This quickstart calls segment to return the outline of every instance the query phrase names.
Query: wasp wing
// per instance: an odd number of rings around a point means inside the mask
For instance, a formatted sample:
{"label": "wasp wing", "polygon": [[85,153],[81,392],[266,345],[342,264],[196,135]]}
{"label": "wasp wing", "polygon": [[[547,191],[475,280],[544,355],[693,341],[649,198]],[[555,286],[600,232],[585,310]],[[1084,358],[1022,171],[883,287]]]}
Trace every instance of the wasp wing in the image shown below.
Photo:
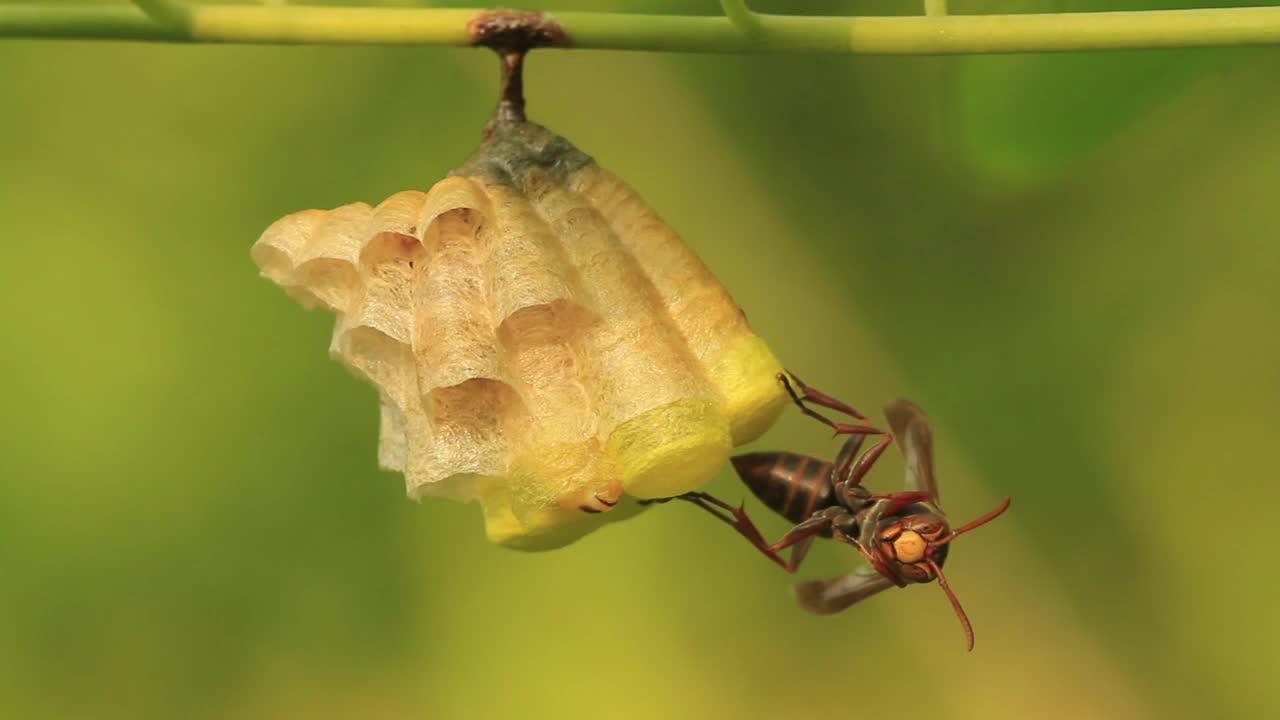
{"label": "wasp wing", "polygon": [[817,580],[802,581],[795,584],[793,589],[798,602],[801,607],[816,614],[826,615],[840,612],[858,602],[893,586],[892,582],[871,568],[865,568],[842,576]]}
{"label": "wasp wing", "polygon": [[884,411],[894,436],[905,458],[907,470],[905,483],[907,490],[928,492],[935,506],[940,502],[935,473],[932,427],[925,413],[910,400],[900,399],[885,407]]}

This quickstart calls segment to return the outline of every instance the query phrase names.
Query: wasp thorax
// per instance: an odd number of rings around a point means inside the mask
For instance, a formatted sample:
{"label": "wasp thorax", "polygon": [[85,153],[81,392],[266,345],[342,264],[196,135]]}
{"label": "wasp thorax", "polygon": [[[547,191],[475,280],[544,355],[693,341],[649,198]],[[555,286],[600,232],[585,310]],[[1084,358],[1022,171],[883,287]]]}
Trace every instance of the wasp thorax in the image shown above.
{"label": "wasp thorax", "polygon": [[377,386],[381,404],[381,465],[404,473],[410,495],[480,501],[491,540],[528,549],[553,548],[638,508],[621,497],[667,497],[699,488],[722,467],[732,446],[755,439],[777,419],[785,401],[775,377],[782,367],[762,340],[751,332],[742,311],[699,258],[630,187],[561,137],[536,125],[499,116],[482,146],[467,163],[427,191],[401,191],[375,207],[363,203],[293,214],[271,225],[254,247],[253,256],[265,275],[307,305],[324,305],[338,316],[330,353]]}

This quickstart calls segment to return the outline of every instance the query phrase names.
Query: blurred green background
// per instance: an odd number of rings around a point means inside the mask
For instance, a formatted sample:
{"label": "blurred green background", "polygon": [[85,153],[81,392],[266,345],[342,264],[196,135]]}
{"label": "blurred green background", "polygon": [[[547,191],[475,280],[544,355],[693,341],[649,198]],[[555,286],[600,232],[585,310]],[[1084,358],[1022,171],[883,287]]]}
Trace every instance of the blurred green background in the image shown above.
{"label": "blurred green background", "polygon": [[[811,617],[793,606],[785,575],[690,506],[664,506],[551,554],[523,554],[486,545],[477,506],[405,500],[400,477],[376,470],[376,396],[326,355],[332,317],[306,311],[256,274],[247,249],[269,223],[286,213],[427,188],[472,151],[496,96],[496,63],[486,52],[455,49],[214,47],[0,40],[0,308],[0,716],[8,718],[527,718],[896,717],[905,712],[948,718],[1188,718],[1280,716],[1280,652],[1273,537],[1280,396],[1280,94],[1280,49],[957,58],[738,57],[541,50],[528,63],[529,115],[571,139],[642,192],[720,276],[783,361],[815,385],[867,409],[907,394],[936,420],[943,496],[952,518],[965,521],[1012,494],[1012,512],[961,542],[947,570],[977,629],[977,651],[967,656],[956,620],[936,586],[889,592],[836,617]],[[839,443],[791,411],[757,446],[833,455]],[[755,9],[831,13],[914,13],[914,2],[773,2]],[[557,3],[557,7],[715,13],[715,2]],[[811,554],[805,576],[839,573],[856,564],[847,547],[822,547]],[[869,480],[873,488],[898,488],[901,462],[895,454]],[[952,1],[955,11],[1031,9],[1026,3]],[[726,469],[710,489],[733,501],[747,494]],[[1035,3],[1035,10],[1117,7],[1100,1]],[[772,538],[787,524],[747,503]]]}

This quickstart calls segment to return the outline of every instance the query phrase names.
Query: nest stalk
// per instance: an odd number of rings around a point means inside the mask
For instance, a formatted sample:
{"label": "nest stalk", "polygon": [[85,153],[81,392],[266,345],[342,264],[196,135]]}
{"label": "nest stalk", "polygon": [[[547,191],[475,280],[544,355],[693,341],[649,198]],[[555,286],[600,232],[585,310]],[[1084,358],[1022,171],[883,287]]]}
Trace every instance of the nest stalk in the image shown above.
{"label": "nest stalk", "polygon": [[523,87],[523,67],[525,55],[535,47],[569,47],[569,36],[559,22],[540,11],[495,10],[480,14],[468,26],[468,32],[473,40],[472,45],[492,48],[499,55],[501,76],[501,95],[493,121],[500,123],[520,123],[526,120]]}

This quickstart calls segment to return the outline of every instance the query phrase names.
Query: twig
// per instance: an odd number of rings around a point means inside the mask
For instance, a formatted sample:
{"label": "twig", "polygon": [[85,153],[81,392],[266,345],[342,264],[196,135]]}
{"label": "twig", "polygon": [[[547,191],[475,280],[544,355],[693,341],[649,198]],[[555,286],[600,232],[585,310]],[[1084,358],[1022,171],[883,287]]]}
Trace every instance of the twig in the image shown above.
{"label": "twig", "polygon": [[761,28],[757,15],[749,10],[746,6],[745,0],[719,0],[722,11],[733,27],[746,37],[754,38],[759,36]]}
{"label": "twig", "polygon": [[[1280,6],[1185,10],[993,15],[945,15],[882,17],[802,17],[752,13],[741,2],[723,1],[729,16],[716,17],[580,12],[554,13],[576,48],[684,52],[718,52],[920,54],[995,53],[1280,44]],[[0,37],[54,38],[275,44],[415,44],[464,46],[475,44],[467,25],[485,10],[469,9],[352,8],[297,6],[190,5],[174,0],[137,0],[148,10],[115,6],[0,5]],[[943,5],[935,0],[929,3],[936,13]]]}
{"label": "twig", "polygon": [[185,28],[191,21],[194,10],[192,6],[182,0],[132,0],[140,9],[159,24],[163,26],[177,28]]}

